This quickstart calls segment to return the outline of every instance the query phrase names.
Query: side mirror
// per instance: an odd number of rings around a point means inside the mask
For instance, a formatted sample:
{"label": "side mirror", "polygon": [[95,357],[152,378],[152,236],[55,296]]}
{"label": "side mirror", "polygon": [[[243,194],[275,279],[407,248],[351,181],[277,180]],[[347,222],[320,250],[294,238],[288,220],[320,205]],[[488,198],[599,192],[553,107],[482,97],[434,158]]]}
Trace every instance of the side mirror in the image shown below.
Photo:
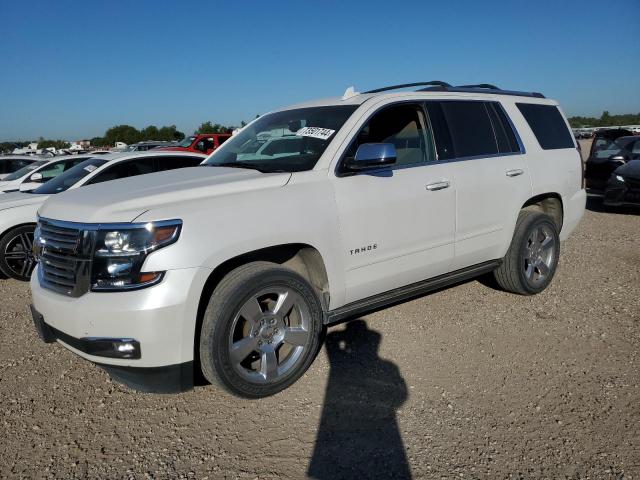
{"label": "side mirror", "polygon": [[625,163],[626,161],[626,160],[625,156],[621,155],[614,155],[610,157],[611,162],[612,161],[616,161],[621,163]]}
{"label": "side mirror", "polygon": [[29,181],[34,182],[42,182],[43,178],[42,174],[40,173],[34,173],[29,177]]}
{"label": "side mirror", "polygon": [[366,143],[359,146],[354,158],[347,161],[345,166],[348,170],[357,171],[379,168],[396,163],[397,156],[397,152],[394,144],[390,143]]}

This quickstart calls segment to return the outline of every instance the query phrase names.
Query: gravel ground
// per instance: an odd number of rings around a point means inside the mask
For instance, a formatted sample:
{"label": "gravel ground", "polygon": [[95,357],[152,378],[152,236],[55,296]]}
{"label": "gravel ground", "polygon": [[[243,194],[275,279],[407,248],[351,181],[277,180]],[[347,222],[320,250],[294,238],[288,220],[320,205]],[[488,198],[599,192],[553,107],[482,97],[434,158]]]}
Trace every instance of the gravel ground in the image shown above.
{"label": "gravel ground", "polygon": [[45,345],[38,340],[27,312],[30,292],[25,284],[0,279],[0,478],[303,478],[310,474],[320,479],[355,478],[640,478],[640,254],[638,244],[640,217],[636,212],[604,212],[594,201],[577,231],[563,246],[559,270],[551,288],[536,297],[519,297],[494,290],[488,282],[471,281],[330,329],[326,345],[307,374],[289,390],[260,402],[240,400],[206,386],[178,395],[137,394],[111,381],[103,371],[57,345]]}

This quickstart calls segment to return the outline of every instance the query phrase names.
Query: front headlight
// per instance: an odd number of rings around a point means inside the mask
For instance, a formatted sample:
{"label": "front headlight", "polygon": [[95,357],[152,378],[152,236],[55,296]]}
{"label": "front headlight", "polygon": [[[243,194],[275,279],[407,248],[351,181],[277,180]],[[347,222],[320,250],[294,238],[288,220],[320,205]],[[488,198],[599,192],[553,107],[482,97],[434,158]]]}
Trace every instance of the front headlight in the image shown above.
{"label": "front headlight", "polygon": [[147,256],[152,252],[176,242],[179,236],[182,224],[181,220],[171,220],[140,225],[101,225],[97,232],[92,268],[91,281],[93,291],[106,291],[129,290],[150,286],[161,281],[165,272],[142,272],[142,267]]}
{"label": "front headlight", "polygon": [[617,175],[615,176],[616,180],[618,180],[619,182],[623,182],[625,181],[623,177],[619,175]]}

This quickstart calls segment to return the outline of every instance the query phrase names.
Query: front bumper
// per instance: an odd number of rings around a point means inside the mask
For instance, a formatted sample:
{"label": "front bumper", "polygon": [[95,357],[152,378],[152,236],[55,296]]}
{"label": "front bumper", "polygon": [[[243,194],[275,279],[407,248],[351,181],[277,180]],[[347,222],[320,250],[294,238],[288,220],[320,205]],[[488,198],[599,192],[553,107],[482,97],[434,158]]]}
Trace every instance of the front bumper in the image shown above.
{"label": "front bumper", "polygon": [[[105,293],[90,292],[77,298],[65,296],[44,288],[39,284],[37,266],[31,278],[34,323],[44,341],[56,341],[80,356],[101,366],[117,379],[131,385],[143,383],[134,388],[148,391],[144,384],[162,383],[176,380],[180,384],[192,384],[193,370],[195,328],[200,295],[210,271],[201,267],[168,271],[160,284],[138,291]],[[190,367],[190,382],[181,378]],[[135,381],[139,376],[149,381]]]}
{"label": "front bumper", "polygon": [[605,205],[612,206],[640,205],[640,180],[628,179],[623,182],[613,178],[608,182],[603,201]]}

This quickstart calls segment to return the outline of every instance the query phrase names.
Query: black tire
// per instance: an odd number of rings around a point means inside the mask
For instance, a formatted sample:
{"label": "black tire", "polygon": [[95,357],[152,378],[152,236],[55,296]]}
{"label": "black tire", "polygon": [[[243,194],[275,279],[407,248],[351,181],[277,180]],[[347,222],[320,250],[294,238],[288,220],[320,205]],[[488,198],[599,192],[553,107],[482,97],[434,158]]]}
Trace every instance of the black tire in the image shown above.
{"label": "black tire", "polygon": [[[531,295],[539,293],[545,289],[551,282],[555,273],[559,259],[560,245],[558,230],[552,218],[545,214],[536,211],[522,210],[518,217],[512,241],[500,267],[494,271],[494,276],[499,286],[506,291],[523,295]],[[537,246],[535,240],[544,237]],[[543,242],[547,242],[544,247]]]}
{"label": "black tire", "polygon": [[[318,296],[311,285],[300,275],[291,270],[269,262],[253,262],[237,268],[226,275],[213,292],[204,315],[199,348],[203,375],[211,383],[222,387],[233,394],[248,398],[259,398],[269,396],[284,390],[300,378],[310,366],[318,352],[323,324],[323,312]],[[267,293],[271,288],[275,292],[287,292],[284,297],[297,302],[287,311],[279,293],[274,293],[276,300]],[[276,371],[267,372],[271,352],[264,352],[265,348],[279,349],[275,352]],[[294,345],[280,339],[279,335],[286,339],[292,333],[300,334]],[[253,320],[243,313],[258,304],[258,310],[254,311]],[[247,349],[235,348],[243,342],[248,345]],[[243,357],[245,351],[252,348],[247,355]],[[261,342],[257,348],[253,342]],[[277,305],[283,305],[279,311]]]}
{"label": "black tire", "polygon": [[[36,263],[31,250],[35,225],[24,225],[12,229],[5,233],[0,239],[0,272],[7,277],[22,281],[29,281],[31,273]],[[22,260],[16,256],[24,257]]]}

